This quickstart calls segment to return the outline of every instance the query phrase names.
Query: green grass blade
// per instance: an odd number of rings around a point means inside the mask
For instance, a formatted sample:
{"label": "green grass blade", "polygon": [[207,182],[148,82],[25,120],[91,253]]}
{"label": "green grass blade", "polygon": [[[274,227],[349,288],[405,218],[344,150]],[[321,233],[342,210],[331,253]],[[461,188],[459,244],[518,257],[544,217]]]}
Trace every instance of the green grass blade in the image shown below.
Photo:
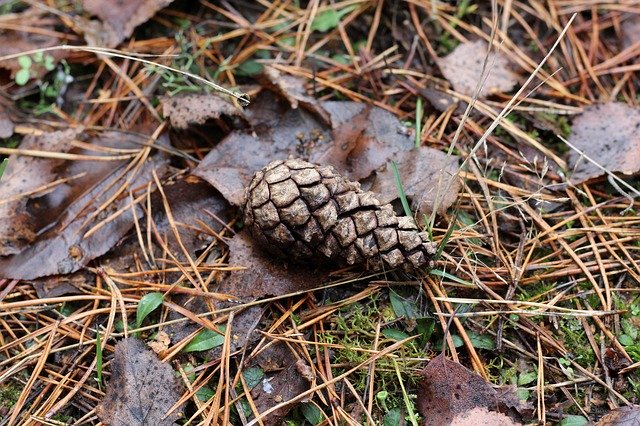
{"label": "green grass blade", "polygon": [[395,161],[391,161],[391,165],[394,175],[396,186],[403,208],[405,215],[409,217],[413,217],[406,195],[403,188],[400,176],[397,165]]}

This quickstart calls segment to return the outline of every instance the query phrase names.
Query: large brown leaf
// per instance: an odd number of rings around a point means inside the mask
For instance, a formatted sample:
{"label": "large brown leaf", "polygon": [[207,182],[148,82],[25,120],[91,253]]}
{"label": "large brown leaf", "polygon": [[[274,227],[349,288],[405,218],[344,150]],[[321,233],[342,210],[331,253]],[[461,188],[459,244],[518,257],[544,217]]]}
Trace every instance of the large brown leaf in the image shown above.
{"label": "large brown leaf", "polygon": [[[604,104],[599,104],[586,107],[584,113],[574,120],[569,142],[591,159],[610,172],[620,172],[624,174],[636,174],[640,169],[640,109],[617,102],[611,102]],[[574,185],[605,174],[603,170],[584,158],[579,152],[572,151],[569,155],[570,179]]]}
{"label": "large brown leaf", "polygon": [[110,425],[147,426],[173,425],[181,416],[181,409],[176,410],[166,417],[166,413],[179,399],[182,393],[182,386],[177,380],[173,370],[169,364],[162,363],[153,352],[145,348],[144,343],[134,338],[128,338],[118,343],[115,348],[115,356],[111,364],[111,378],[107,386],[106,396],[96,409],[96,413],[103,423]]}

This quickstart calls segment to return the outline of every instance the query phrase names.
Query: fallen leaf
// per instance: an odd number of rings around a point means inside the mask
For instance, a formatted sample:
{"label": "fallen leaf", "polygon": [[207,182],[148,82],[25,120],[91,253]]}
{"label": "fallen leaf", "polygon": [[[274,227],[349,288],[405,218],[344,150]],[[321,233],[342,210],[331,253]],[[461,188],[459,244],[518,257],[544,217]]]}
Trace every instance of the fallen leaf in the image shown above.
{"label": "fallen leaf", "polygon": [[317,164],[332,165],[351,180],[359,180],[365,178],[399,152],[411,150],[413,143],[407,132],[403,131],[404,127],[394,115],[383,109],[353,102],[326,102],[322,105],[331,115],[331,120],[333,127],[332,138],[318,141],[310,154],[309,161]]}
{"label": "fallen leaf", "polygon": [[0,139],[5,139],[11,137],[13,134],[14,128],[14,124],[11,119],[7,113],[6,108],[0,104]]}
{"label": "fallen leaf", "polygon": [[[1,180],[0,191],[0,255],[4,256],[18,253],[35,239],[38,230],[33,216],[27,210],[27,203],[31,197],[29,193],[50,183],[58,176],[55,169],[63,164],[64,160],[17,155],[13,154],[9,158],[7,166]],[[70,129],[68,130],[45,133],[40,136],[26,135],[19,149],[65,153],[71,149],[71,142],[79,133],[80,129]],[[43,195],[46,191],[37,193],[38,198]]]}
{"label": "fallen leaf", "polygon": [[329,114],[323,107],[321,102],[306,93],[305,86],[306,80],[302,78],[286,74],[270,66],[265,66],[261,75],[261,82],[263,86],[272,90],[286,99],[289,103],[292,109],[297,109],[299,105],[313,113],[327,125],[331,125],[331,118]]}
{"label": "fallen leaf", "polygon": [[[147,183],[152,181],[152,170],[161,176],[167,164],[163,156],[157,156],[152,159],[148,159],[137,171],[125,170],[127,163],[119,165],[104,161],[109,169],[106,175],[99,174],[87,176],[86,182],[94,182],[90,185],[80,187],[60,185],[55,190],[33,202],[35,212],[39,212],[40,218],[46,218],[38,229],[44,229],[32,244],[17,254],[8,257],[0,258],[0,276],[29,280],[49,275],[68,274],[77,271],[93,259],[104,254],[116,244],[134,225],[132,208],[124,208],[131,203],[127,190],[110,205],[108,211],[103,211],[87,222],[88,217],[95,212],[97,208],[108,200],[128,181],[127,188],[146,188]],[[123,209],[121,214],[110,219],[94,233],[85,238],[85,233],[120,209]],[[68,170],[75,170],[74,167],[88,167],[79,165],[80,161],[73,161]],[[141,208],[137,205],[135,209],[137,216],[141,216]],[[99,175],[101,180],[95,181]]]}
{"label": "fallen leaf", "polygon": [[627,18],[623,21],[621,26],[622,42],[622,46],[624,50],[631,47],[636,43],[640,42],[640,15],[636,14],[626,14]]}
{"label": "fallen leaf", "polygon": [[[55,26],[59,24],[59,20],[54,17],[45,15],[39,8],[31,8],[20,13],[8,14],[0,17],[0,28],[13,28],[17,27],[30,28],[37,28],[41,31],[19,31],[10,29],[0,30],[0,57],[17,54],[28,51],[55,46],[61,44],[60,39],[49,34],[55,32]],[[17,58],[16,58],[0,61],[0,67],[11,70],[13,75],[22,68]],[[30,69],[31,77],[38,78],[50,71],[45,67],[32,62]],[[66,56],[67,52],[59,50],[45,53],[53,58],[53,65]]]}
{"label": "fallen leaf", "polygon": [[321,286],[324,280],[328,276],[328,272],[302,265],[291,264],[264,254],[264,251],[254,245],[253,241],[244,231],[233,237],[229,243],[230,256],[229,265],[247,268],[243,270],[232,271],[227,279],[223,281],[216,291],[227,294],[231,294],[241,299],[246,298],[253,299],[257,297],[278,296]]}
{"label": "fallen leaf", "polygon": [[633,406],[628,406],[617,408],[613,410],[601,418],[594,426],[632,426],[640,424],[640,405],[631,405]]}
{"label": "fallen leaf", "polygon": [[450,424],[450,426],[516,426],[521,425],[521,423],[517,423],[503,414],[488,410],[484,407],[476,407],[464,413],[457,415]]}
{"label": "fallen leaf", "polygon": [[505,399],[504,393],[500,394],[488,383],[483,380],[480,376],[456,362],[449,360],[442,354],[430,361],[420,374],[422,378],[419,388],[417,406],[423,420],[422,426],[450,424],[457,417],[463,415],[475,408],[484,408],[490,411],[508,411],[501,407],[500,401]]}
{"label": "fallen leaf", "polygon": [[244,191],[256,171],[261,169],[273,160],[294,157],[302,158],[318,164],[335,166],[339,172],[354,180],[365,178],[399,152],[410,150],[413,144],[399,120],[388,111],[354,102],[324,102],[321,107],[331,116],[331,129],[305,110],[292,109],[278,101],[272,92],[263,92],[247,110],[245,114],[254,131],[234,131],[215,147],[195,169],[194,174],[208,181],[232,204],[238,206],[244,202]]}
{"label": "fallen leaf", "polygon": [[[618,172],[629,175],[637,173],[640,169],[640,131],[640,109],[617,102],[587,106],[584,112],[574,120],[569,142],[586,155],[610,172]],[[572,150],[568,157],[570,181],[575,185],[604,174],[602,170],[587,160],[579,153]]]}
{"label": "fallen leaf", "polygon": [[113,425],[120,424],[132,426],[143,425],[173,425],[182,415],[181,407],[166,416],[167,412],[180,398],[182,394],[182,386],[177,380],[173,370],[169,364],[162,363],[152,351],[146,349],[144,343],[134,338],[127,338],[118,343],[115,348],[115,356],[111,363],[111,379],[107,385],[106,396],[96,408],[96,413],[102,422]]}
{"label": "fallen leaf", "polygon": [[101,25],[92,20],[91,23],[95,28],[90,32],[85,32],[85,37],[90,45],[113,48],[132,35],[135,28],[141,24],[146,22],[160,10],[170,4],[174,0],[131,0],[127,1],[117,0],[83,0],[83,5],[84,9],[101,20]]}
{"label": "fallen leaf", "polygon": [[[443,58],[439,58],[437,62],[443,75],[451,84],[456,91],[470,97],[474,95],[478,84],[483,79],[483,66],[489,45],[484,40],[477,40],[460,44],[450,54]],[[486,78],[478,96],[485,97],[496,92],[509,92],[518,82],[517,76],[510,68],[510,62],[504,53],[492,51],[487,60],[484,72]]]}
{"label": "fallen leaf", "polygon": [[165,118],[169,118],[172,127],[180,129],[185,129],[194,124],[199,125],[203,124],[210,119],[218,119],[221,115],[236,116],[242,116],[243,112],[241,108],[228,100],[214,94],[206,93],[200,94],[190,94],[172,97],[164,96],[160,98],[163,108],[163,114]]}
{"label": "fallen leaf", "polygon": [[[413,204],[413,210],[427,215],[436,209],[438,214],[443,214],[457,199],[461,186],[461,182],[457,175],[459,160],[458,156],[447,154],[429,147],[422,147],[409,151],[404,151],[397,154],[394,159],[397,164],[402,186],[407,197],[411,199]],[[381,171],[377,172],[375,180],[370,190],[379,194],[379,200],[383,203],[389,203],[398,198],[398,193],[395,176],[392,168],[388,165]]]}
{"label": "fallen leaf", "polygon": [[84,271],[78,271],[77,273],[47,277],[31,282],[39,298],[48,298],[71,294],[82,294],[81,287],[84,285],[92,285],[95,281],[95,277],[91,274]]}
{"label": "fallen leaf", "polygon": [[[252,389],[251,395],[259,414],[277,405],[288,401],[309,389],[309,382],[296,368],[296,357],[285,343],[277,343],[268,347],[248,363],[247,368],[259,366],[265,373],[260,383]],[[263,423],[268,426],[282,424],[283,419],[293,406],[286,405],[263,418]]]}

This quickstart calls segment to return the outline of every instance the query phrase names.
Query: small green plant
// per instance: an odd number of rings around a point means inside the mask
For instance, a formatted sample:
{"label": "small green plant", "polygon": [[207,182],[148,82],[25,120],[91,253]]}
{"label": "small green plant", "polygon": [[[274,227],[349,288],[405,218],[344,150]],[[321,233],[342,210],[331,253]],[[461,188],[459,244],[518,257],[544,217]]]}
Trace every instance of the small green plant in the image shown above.
{"label": "small green plant", "polygon": [[37,52],[30,56],[26,55],[18,57],[18,63],[21,69],[16,72],[15,79],[16,84],[22,86],[26,84],[30,78],[36,76],[39,71],[43,69],[47,71],[52,71],[55,67],[54,57],[48,54],[43,54],[43,52]]}

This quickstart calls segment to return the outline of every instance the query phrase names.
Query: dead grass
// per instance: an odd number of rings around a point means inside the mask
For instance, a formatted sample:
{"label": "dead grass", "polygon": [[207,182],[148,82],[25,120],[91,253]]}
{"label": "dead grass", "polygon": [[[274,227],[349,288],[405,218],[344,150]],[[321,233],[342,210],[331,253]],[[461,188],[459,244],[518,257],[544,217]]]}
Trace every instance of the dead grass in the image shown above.
{"label": "dead grass", "polygon": [[[517,120],[500,122],[500,130],[473,147],[511,99],[501,95],[477,101],[466,120],[454,106],[441,111],[428,107],[423,118],[420,143],[446,151],[457,138],[456,151],[470,160],[459,174],[464,183],[457,207],[434,221],[434,240],[441,241],[451,225],[455,227],[434,275],[371,277],[342,271],[329,284],[350,289],[343,300],[333,300],[329,289],[253,302],[265,311],[258,346],[231,354],[231,334],[227,330],[219,359],[207,360],[180,352],[193,335],[162,349],[159,356],[178,370],[188,392],[182,400],[188,402],[187,424],[262,424],[247,417],[255,408],[243,362],[276,342],[284,342],[309,365],[313,386],[295,401],[306,402],[288,415],[292,424],[301,424],[313,413],[322,413],[324,424],[378,424],[394,407],[406,414],[417,388],[413,376],[444,344],[449,356],[496,384],[516,384],[536,409],[533,422],[555,422],[568,412],[594,420],[615,407],[639,401],[640,342],[619,339],[638,332],[640,265],[640,201],[628,199],[602,180],[575,186],[563,185],[566,146],[551,131],[537,130],[537,112],[570,117],[592,102],[616,99],[637,106],[638,68],[629,61],[637,57],[637,45],[618,50],[622,12],[640,14],[639,6],[580,1],[498,2],[496,37],[491,37],[491,10],[483,5],[471,14],[444,3],[364,1],[311,2],[303,9],[290,2],[262,1],[245,5],[202,1],[198,7],[182,3],[160,13],[121,49],[137,54],[180,55],[154,58],[153,62],[179,68],[191,61],[189,71],[236,91],[253,82],[250,71],[268,63],[284,73],[309,79],[308,90],[321,99],[348,99],[373,104],[413,123],[417,98],[425,95],[425,88],[445,87],[434,65],[434,58],[457,43],[478,37],[509,51],[522,76],[531,75],[574,12],[579,14],[535,82],[545,81],[532,93],[515,98]],[[82,281],[79,294],[39,298],[30,282],[0,280],[0,424],[96,424],[95,406],[104,396],[104,386],[96,382],[96,335],[100,334],[106,382],[115,342],[135,332],[150,341],[171,323],[190,322],[215,330],[249,305],[199,315],[169,301],[139,331],[128,328],[141,297],[152,291],[209,298],[225,297],[208,291],[208,285],[230,269],[225,251],[206,263],[203,257],[182,262],[166,251],[153,271],[141,266],[149,239],[136,227],[141,245],[137,261],[125,270],[93,270],[92,281]],[[67,59],[83,93],[75,107],[51,108],[47,116],[35,117],[25,108],[23,133],[35,129],[71,126],[162,133],[154,98],[165,90],[194,90],[197,84],[133,60],[85,53]],[[388,294],[399,284],[406,287],[403,297],[417,309],[416,318],[398,318]],[[209,135],[184,133],[179,148],[200,160],[208,148],[196,138]],[[313,31],[313,24],[332,10],[344,11],[337,24],[325,32]],[[432,336],[424,342],[414,336],[416,319],[424,317],[436,325]],[[612,377],[607,367],[611,352],[631,365]],[[12,100],[26,108],[30,93],[13,89]],[[134,153],[116,154],[143,163],[148,146]],[[131,204],[146,205],[149,188],[136,193]],[[395,329],[409,337],[385,337],[382,330]],[[193,160],[177,159],[180,168],[194,167]],[[62,33],[70,33],[71,21],[62,18]],[[176,236],[185,224],[169,221]],[[3,147],[0,153],[34,154]],[[221,241],[231,235],[230,228],[215,236]],[[448,88],[442,92],[472,101]],[[170,319],[170,312],[180,313],[183,319]],[[63,6],[59,11],[69,15],[72,6]],[[478,342],[485,335],[492,349]],[[536,380],[520,379],[531,372]],[[381,403],[382,390],[391,394]],[[637,177],[628,182],[639,189]],[[198,398],[204,388],[209,398]]]}

